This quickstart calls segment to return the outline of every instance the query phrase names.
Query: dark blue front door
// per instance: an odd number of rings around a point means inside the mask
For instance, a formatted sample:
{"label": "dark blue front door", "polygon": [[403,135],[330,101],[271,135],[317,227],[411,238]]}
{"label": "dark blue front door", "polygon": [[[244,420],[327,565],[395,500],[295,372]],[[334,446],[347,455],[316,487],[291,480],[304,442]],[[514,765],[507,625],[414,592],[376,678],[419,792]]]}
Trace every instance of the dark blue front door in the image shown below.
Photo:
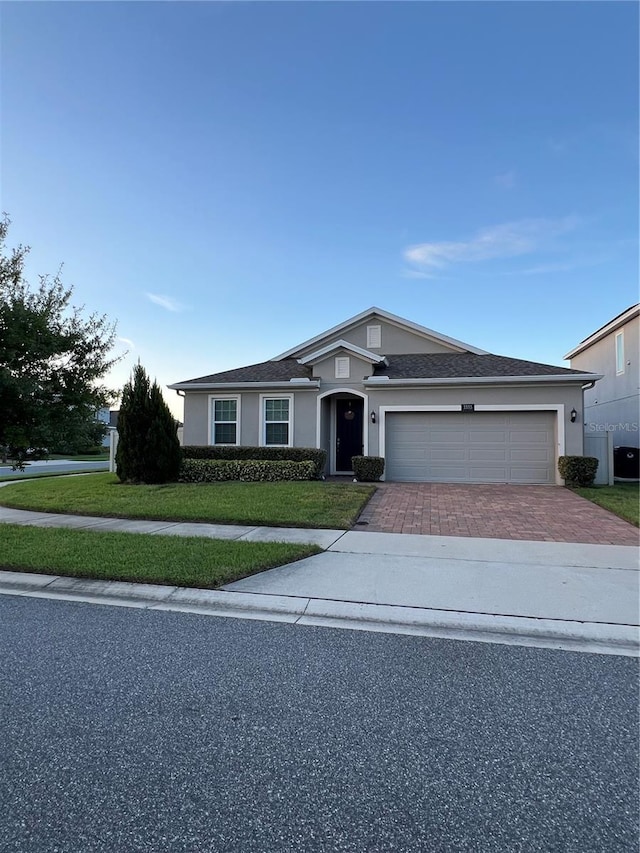
{"label": "dark blue front door", "polygon": [[336,471],[352,471],[351,457],[355,455],[361,455],[363,451],[363,401],[360,397],[351,399],[336,399]]}

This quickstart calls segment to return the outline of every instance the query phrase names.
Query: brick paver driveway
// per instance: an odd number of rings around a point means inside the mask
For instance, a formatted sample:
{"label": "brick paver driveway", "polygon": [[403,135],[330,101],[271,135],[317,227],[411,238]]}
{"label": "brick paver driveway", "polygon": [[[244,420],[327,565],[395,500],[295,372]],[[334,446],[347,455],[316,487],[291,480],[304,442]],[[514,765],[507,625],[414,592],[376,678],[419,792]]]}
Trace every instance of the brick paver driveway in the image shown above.
{"label": "brick paver driveway", "polygon": [[372,499],[358,520],[356,529],[385,532],[605,544],[638,545],[639,531],[632,525],[562,487],[549,486],[469,485],[417,483],[381,483]]}

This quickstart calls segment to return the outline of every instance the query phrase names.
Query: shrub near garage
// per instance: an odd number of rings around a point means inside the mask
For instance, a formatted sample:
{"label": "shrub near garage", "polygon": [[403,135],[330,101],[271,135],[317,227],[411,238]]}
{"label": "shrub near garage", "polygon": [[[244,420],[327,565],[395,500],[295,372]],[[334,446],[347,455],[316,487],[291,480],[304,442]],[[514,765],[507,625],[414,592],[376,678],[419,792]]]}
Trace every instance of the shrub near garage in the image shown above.
{"label": "shrub near garage", "polygon": [[292,480],[311,480],[315,478],[315,464],[310,461],[296,462],[292,461],[238,460],[227,461],[223,460],[204,460],[185,459],[182,464],[180,475],[180,481],[186,483],[200,483],[224,481],[269,482]]}
{"label": "shrub near garage", "polygon": [[566,485],[573,486],[582,486],[587,487],[593,485],[598,467],[598,459],[594,457],[570,456],[560,456],[558,460],[558,470]]}
{"label": "shrub near garage", "polygon": [[354,456],[351,460],[355,478],[361,482],[378,481],[384,472],[384,458],[375,456]]}

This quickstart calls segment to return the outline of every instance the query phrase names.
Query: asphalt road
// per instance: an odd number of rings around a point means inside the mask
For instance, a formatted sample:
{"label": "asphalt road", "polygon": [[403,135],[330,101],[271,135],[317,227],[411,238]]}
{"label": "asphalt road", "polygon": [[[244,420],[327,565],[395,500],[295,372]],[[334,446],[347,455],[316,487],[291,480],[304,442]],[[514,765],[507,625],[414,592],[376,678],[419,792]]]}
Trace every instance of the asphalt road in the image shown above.
{"label": "asphalt road", "polygon": [[264,853],[467,851],[577,851],[637,851],[638,838],[638,666],[634,659],[374,633],[327,629],[3,596],[0,601],[0,851],[15,853],[90,853],[94,851]]}
{"label": "asphalt road", "polygon": [[12,470],[11,466],[4,466],[0,465],[0,476],[5,477],[24,477],[25,474],[60,473],[87,473],[101,471],[108,471],[109,465],[108,461],[61,461],[51,460],[53,461],[30,463],[26,464],[24,472]]}

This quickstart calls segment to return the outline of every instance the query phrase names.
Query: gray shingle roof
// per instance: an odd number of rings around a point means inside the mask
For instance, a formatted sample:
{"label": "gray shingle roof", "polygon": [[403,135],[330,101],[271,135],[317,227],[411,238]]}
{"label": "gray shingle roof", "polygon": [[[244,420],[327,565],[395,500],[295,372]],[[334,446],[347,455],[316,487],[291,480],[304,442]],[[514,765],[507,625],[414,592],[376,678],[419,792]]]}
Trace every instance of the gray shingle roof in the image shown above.
{"label": "gray shingle roof", "polygon": [[196,383],[221,383],[287,381],[293,378],[311,378],[312,372],[310,368],[299,364],[296,359],[291,358],[280,361],[269,361],[229,370],[193,379],[179,384]]}
{"label": "gray shingle roof", "polygon": [[[434,354],[400,354],[387,357],[388,365],[382,364],[375,367],[372,375],[384,375],[392,379],[417,379],[476,378],[551,375],[585,375],[583,371],[490,354],[480,355],[468,353],[438,353]],[[311,368],[301,365],[293,357],[279,361],[268,361],[192,379],[179,384],[227,383],[232,384],[248,382],[286,382],[293,378],[312,378]]]}
{"label": "gray shingle roof", "polygon": [[575,374],[584,374],[584,371],[576,370],[524,360],[490,354],[479,355],[468,353],[439,353],[435,354],[407,354],[388,356],[388,367],[383,364],[376,366],[373,375],[387,375],[390,379],[411,378],[475,378]]}

